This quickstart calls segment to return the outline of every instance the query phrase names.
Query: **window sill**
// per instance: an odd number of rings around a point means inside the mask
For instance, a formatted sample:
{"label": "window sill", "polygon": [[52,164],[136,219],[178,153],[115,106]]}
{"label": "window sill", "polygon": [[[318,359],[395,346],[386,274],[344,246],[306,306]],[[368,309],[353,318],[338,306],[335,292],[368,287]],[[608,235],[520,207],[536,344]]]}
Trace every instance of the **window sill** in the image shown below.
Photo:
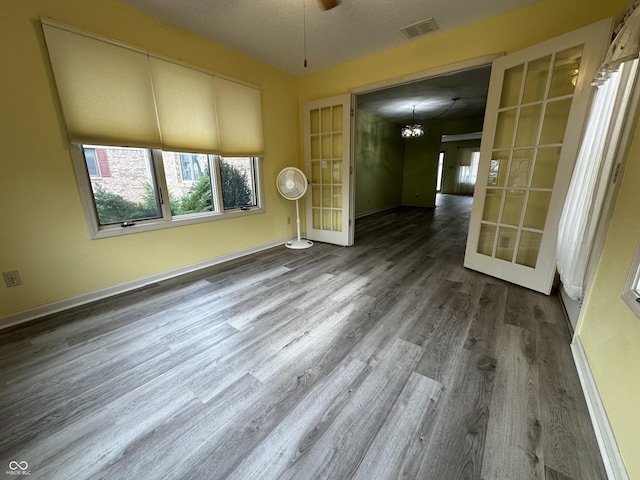
{"label": "window sill", "polygon": [[113,225],[105,227],[101,227],[96,231],[92,233],[92,238],[97,239],[108,238],[131,234],[146,232],[164,229],[197,224],[261,214],[265,213],[264,207],[253,207],[249,210],[234,209],[223,213],[209,213],[184,217],[174,217],[169,221],[158,219],[139,221],[134,225],[126,227],[118,225]]}

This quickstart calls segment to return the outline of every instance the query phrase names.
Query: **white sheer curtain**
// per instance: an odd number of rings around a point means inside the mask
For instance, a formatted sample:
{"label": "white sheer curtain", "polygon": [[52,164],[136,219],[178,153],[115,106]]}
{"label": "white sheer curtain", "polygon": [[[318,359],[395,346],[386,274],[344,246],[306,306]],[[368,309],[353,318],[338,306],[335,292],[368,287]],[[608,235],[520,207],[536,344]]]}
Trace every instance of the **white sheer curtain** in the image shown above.
{"label": "white sheer curtain", "polygon": [[565,203],[559,226],[556,256],[558,270],[565,292],[576,301],[582,297],[585,277],[591,251],[597,230],[597,226],[604,203],[632,89],[635,82],[638,60],[622,64],[620,71],[609,71],[597,91],[591,108],[586,128]]}
{"label": "white sheer curtain", "polygon": [[477,148],[468,147],[466,148],[462,148],[460,154],[460,161],[454,191],[461,194],[472,194],[474,190],[476,181],[480,153]]}

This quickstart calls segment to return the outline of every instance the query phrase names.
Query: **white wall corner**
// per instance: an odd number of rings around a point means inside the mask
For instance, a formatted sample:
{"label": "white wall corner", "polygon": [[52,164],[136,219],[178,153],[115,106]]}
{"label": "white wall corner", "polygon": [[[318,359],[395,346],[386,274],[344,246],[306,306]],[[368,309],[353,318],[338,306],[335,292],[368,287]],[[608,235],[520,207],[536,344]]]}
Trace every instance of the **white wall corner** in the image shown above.
{"label": "white wall corner", "polygon": [[583,347],[579,336],[575,335],[571,344],[571,349],[592,422],[606,472],[609,480],[629,480],[619,449],[594,379]]}

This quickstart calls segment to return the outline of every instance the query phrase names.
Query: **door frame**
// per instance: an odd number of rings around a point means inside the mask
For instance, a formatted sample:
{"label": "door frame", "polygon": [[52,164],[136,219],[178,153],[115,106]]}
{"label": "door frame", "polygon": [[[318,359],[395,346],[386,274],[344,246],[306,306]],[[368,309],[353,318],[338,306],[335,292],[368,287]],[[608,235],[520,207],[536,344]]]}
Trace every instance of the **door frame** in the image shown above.
{"label": "door frame", "polygon": [[437,67],[379,81],[350,89],[351,97],[351,104],[353,110],[351,140],[351,158],[353,175],[351,175],[350,204],[350,210],[351,218],[354,218],[353,230],[349,233],[353,235],[355,231],[355,204],[356,186],[355,177],[357,174],[357,169],[355,164],[356,140],[356,125],[358,114],[357,96],[363,94],[369,93],[399,86],[445,75],[453,74],[467,70],[485,66],[491,66],[495,60],[505,55],[505,52],[490,54],[463,61]]}

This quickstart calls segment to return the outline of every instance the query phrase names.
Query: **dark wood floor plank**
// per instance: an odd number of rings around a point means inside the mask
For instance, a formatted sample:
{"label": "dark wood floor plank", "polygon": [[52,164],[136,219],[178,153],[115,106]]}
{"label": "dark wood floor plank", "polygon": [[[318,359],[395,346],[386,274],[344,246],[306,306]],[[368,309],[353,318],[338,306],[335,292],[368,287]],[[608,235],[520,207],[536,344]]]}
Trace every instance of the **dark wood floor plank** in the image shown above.
{"label": "dark wood floor plank", "polygon": [[[251,479],[262,480],[278,478],[287,465],[309,449],[328,427],[350,398],[354,389],[360,384],[369,372],[367,365],[354,358],[344,362],[337,367],[335,372],[318,382],[284,419],[266,436],[244,461],[240,464],[228,475],[227,479],[247,480]],[[309,425],[314,426],[309,432]]]}
{"label": "dark wood floor plank", "polygon": [[573,479],[585,480],[607,478],[599,457],[590,453],[596,448],[596,438],[591,427],[589,415],[570,350],[564,347],[568,342],[567,325],[539,322],[536,326],[536,348],[539,359],[539,364],[541,421],[544,434],[542,438],[545,465]]}
{"label": "dark wood floor plank", "polygon": [[353,478],[360,480],[367,480],[375,478],[403,478],[405,473],[405,467],[417,454],[415,450],[424,445],[424,430],[430,430],[429,424],[434,423],[437,415],[437,404],[442,391],[442,385],[435,381],[414,372],[410,377],[405,386],[371,445]]}
{"label": "dark wood floor plank", "polygon": [[454,282],[441,281],[438,288],[443,294],[423,311],[418,323],[414,323],[412,329],[412,335],[425,350],[416,371],[443,384],[448,387],[453,376],[458,374],[457,368],[460,356],[471,320],[472,305],[470,295],[458,293],[457,289],[458,285]]}
{"label": "dark wood floor plank", "polygon": [[386,357],[377,364],[363,384],[354,394],[331,425],[315,443],[313,449],[308,449],[289,466],[280,477],[284,479],[319,478],[349,478],[354,474],[391,409],[422,353],[422,349],[415,345],[398,339]]}
{"label": "dark wood floor plank", "polygon": [[505,317],[505,322],[514,325],[534,331],[538,322],[554,323],[563,323],[563,312],[557,297],[554,296],[551,302],[549,297],[537,292],[532,291],[516,285],[508,285],[509,292],[507,298]]}
{"label": "dark wood floor plank", "polygon": [[517,327],[505,324],[502,333],[503,340],[497,353],[497,365],[492,397],[487,435],[482,466],[482,480],[517,479],[545,479],[542,445],[542,427],[538,396],[539,387],[535,336],[533,332]]}
{"label": "dark wood floor plank", "polygon": [[507,292],[507,287],[503,284],[498,284],[486,283],[478,300],[468,332],[464,343],[464,347],[477,353],[496,358],[498,343],[502,336],[502,330],[504,327],[504,321]]}
{"label": "dark wood floor plank", "polygon": [[178,411],[164,422],[156,427],[147,429],[141,432],[134,442],[123,444],[107,464],[102,465],[99,470],[90,478],[94,479],[137,478],[148,479],[171,478],[182,478],[183,473],[193,468],[192,455],[200,447],[209,443],[211,439],[230,425],[244,409],[248,408],[265,392],[262,384],[250,375],[246,375],[205,404],[198,401]]}
{"label": "dark wood floor plank", "polygon": [[444,385],[444,392],[439,403],[442,407],[434,425],[428,436],[428,446],[424,455],[415,459],[406,468],[407,478],[426,478],[455,480],[460,479],[480,478],[486,433],[496,365],[495,359],[478,355],[461,347],[455,373],[450,383]]}
{"label": "dark wood floor plank", "polygon": [[604,472],[569,348],[570,336],[557,298],[540,295],[462,267],[472,197],[437,195],[437,209],[402,207],[356,219],[356,245],[347,248],[316,242],[312,249],[292,250],[279,246],[0,331],[0,463],[28,460],[33,479],[162,479],[290,478],[453,479],[528,478],[604,479]]}

